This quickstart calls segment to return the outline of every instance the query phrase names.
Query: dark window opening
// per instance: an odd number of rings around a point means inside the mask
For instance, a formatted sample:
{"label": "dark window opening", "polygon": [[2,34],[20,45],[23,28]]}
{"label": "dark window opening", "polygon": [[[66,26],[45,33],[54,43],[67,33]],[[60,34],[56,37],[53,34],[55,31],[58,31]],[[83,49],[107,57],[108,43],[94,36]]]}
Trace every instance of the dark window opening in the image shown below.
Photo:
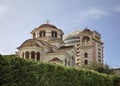
{"label": "dark window opening", "polygon": [[88,36],[84,36],[82,39],[82,42],[86,42],[86,43],[90,41],[90,38]]}
{"label": "dark window opening", "polygon": [[22,54],[22,58],[24,58],[24,51]]}
{"label": "dark window opening", "polygon": [[67,59],[65,57],[65,66],[67,66]]}
{"label": "dark window opening", "polygon": [[40,31],[39,33],[40,37],[45,37],[46,36],[46,32],[44,31]]}
{"label": "dark window opening", "polygon": [[57,38],[57,32],[56,31],[52,31],[52,33],[51,33],[53,38]]}
{"label": "dark window opening", "polygon": [[88,57],[88,53],[86,51],[84,54],[85,59],[86,58]]}
{"label": "dark window opening", "polygon": [[70,66],[70,61],[68,61],[68,66]]}
{"label": "dark window opening", "polygon": [[26,59],[29,59],[29,53],[28,50],[25,54]]}
{"label": "dark window opening", "polygon": [[99,62],[101,62],[100,58],[98,61]]}
{"label": "dark window opening", "polygon": [[40,60],[40,52],[37,52],[37,60]]}
{"label": "dark window opening", "polygon": [[88,65],[88,60],[85,60],[84,64],[85,62],[85,65]]}
{"label": "dark window opening", "polygon": [[31,59],[35,59],[35,52],[33,50],[31,53]]}

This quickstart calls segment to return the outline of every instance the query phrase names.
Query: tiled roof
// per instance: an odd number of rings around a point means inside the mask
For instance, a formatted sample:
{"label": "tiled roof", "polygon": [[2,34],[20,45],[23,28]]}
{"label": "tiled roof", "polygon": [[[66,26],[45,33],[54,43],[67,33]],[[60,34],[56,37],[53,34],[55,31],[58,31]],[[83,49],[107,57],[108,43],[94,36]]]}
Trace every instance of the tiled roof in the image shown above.
{"label": "tiled roof", "polygon": [[87,28],[86,28],[81,32],[84,33],[82,32],[87,32],[91,33],[91,30]]}
{"label": "tiled roof", "polygon": [[53,46],[46,42],[42,40],[33,39],[29,39],[27,40],[21,44],[21,46],[17,49],[25,47],[40,47],[40,43],[39,45],[40,42],[43,46],[48,47],[51,49],[53,48]]}
{"label": "tiled roof", "polygon": [[39,46],[36,40],[32,39],[29,39],[25,41],[19,48],[26,47],[34,47],[32,46],[36,47],[40,47]]}
{"label": "tiled roof", "polygon": [[38,27],[41,28],[49,27],[57,29],[57,27],[51,24],[43,24]]}

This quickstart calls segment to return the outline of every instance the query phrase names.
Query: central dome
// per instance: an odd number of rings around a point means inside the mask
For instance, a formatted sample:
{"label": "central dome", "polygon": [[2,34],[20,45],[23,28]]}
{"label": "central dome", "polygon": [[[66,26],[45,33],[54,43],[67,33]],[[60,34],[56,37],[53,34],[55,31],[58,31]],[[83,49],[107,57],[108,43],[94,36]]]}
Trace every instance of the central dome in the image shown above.
{"label": "central dome", "polygon": [[58,28],[54,25],[50,24],[43,24],[40,26],[38,27],[41,28],[49,27],[57,29]]}

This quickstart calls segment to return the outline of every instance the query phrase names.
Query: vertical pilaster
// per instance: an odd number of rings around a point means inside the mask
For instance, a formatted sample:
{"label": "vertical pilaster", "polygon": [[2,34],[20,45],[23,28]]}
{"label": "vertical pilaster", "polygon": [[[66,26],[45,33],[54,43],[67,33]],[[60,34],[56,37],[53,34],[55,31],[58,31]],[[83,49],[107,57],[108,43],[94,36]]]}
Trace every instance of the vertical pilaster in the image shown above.
{"label": "vertical pilaster", "polygon": [[29,59],[31,59],[31,52],[29,52]]}

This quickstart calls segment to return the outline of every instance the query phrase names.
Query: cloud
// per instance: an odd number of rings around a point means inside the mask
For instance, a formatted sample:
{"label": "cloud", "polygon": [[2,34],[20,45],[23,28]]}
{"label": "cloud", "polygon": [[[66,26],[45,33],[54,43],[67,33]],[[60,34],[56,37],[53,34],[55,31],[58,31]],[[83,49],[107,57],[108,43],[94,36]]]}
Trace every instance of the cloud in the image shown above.
{"label": "cloud", "polygon": [[[89,9],[82,11],[78,13],[77,13],[76,17],[78,19],[74,21],[80,22],[83,22],[90,19],[91,20],[95,20],[107,15],[109,14],[105,11],[95,8],[89,8]],[[81,20],[78,20],[79,19]]]}
{"label": "cloud", "polygon": [[7,14],[7,13],[9,9],[10,8],[6,5],[1,3],[0,6],[0,19]]}
{"label": "cloud", "polygon": [[118,6],[115,8],[115,12],[120,12],[120,6]]}
{"label": "cloud", "polygon": [[108,14],[103,11],[95,9],[93,9],[89,11],[88,14],[92,15],[90,16],[95,16],[97,18],[101,18],[99,17],[104,16]]}
{"label": "cloud", "polygon": [[96,8],[91,8],[82,13],[82,16],[85,18],[97,19],[103,16],[107,15],[107,13],[101,10],[95,9]]}

